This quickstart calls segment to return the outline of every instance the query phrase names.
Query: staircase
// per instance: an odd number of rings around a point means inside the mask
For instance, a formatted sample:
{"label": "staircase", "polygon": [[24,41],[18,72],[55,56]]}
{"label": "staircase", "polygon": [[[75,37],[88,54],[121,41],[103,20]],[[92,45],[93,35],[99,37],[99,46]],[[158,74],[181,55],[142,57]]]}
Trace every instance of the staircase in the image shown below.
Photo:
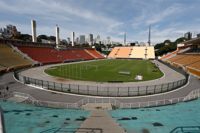
{"label": "staircase", "polygon": [[36,64],[40,63],[34,60],[26,54],[25,54],[22,52],[16,47],[11,44],[10,43],[10,47],[15,51],[21,55],[23,57],[31,61],[32,63],[33,61],[33,65]]}
{"label": "staircase", "polygon": [[84,49],[87,53],[96,59],[97,59],[99,58],[94,55],[95,54],[90,53],[87,49]]}

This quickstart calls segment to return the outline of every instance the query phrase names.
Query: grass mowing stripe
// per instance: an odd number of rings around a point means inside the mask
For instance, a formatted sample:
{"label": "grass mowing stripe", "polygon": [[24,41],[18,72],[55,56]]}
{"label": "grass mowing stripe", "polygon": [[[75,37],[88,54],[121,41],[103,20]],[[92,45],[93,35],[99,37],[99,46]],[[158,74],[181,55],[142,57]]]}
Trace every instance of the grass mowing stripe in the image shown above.
{"label": "grass mowing stripe", "polygon": [[[68,64],[54,67],[54,69],[50,68],[45,70],[46,73],[50,75],[59,77],[68,78],[76,80],[93,81],[100,82],[115,81],[132,82],[136,82],[135,78],[138,74],[143,76],[143,81],[156,79],[161,77],[164,75],[163,74],[151,61],[147,60],[130,60],[122,59],[120,60],[102,60],[90,62],[85,62],[73,64]],[[126,71],[130,72],[130,75],[125,75],[118,73],[121,71]]]}

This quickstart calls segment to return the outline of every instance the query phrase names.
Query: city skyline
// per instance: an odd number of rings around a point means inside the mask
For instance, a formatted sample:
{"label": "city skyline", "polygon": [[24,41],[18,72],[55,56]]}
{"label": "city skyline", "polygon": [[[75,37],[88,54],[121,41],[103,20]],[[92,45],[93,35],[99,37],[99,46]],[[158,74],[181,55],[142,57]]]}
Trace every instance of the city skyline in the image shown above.
{"label": "city skyline", "polygon": [[0,15],[2,16],[0,19],[0,27],[4,27],[9,24],[16,25],[19,31],[23,33],[31,34],[30,20],[34,18],[37,22],[37,35],[43,34],[50,35],[54,35],[54,28],[57,23],[60,28],[60,39],[67,39],[73,31],[79,35],[86,35],[92,32],[95,36],[100,34],[102,38],[111,37],[113,41],[117,41],[124,42],[124,32],[126,32],[127,42],[132,41],[148,42],[148,26],[151,25],[152,29],[152,43],[162,42],[167,39],[174,40],[175,38],[183,36],[184,33],[190,31],[193,33],[199,33],[198,27],[200,26],[199,22],[200,22],[198,11],[199,11],[198,6],[200,1],[194,0],[190,1],[182,0],[169,1],[157,0],[153,0],[150,4],[147,0],[137,1],[128,0],[125,2],[121,0],[109,1],[109,2],[105,0],[92,2],[87,0],[75,2],[71,0],[55,2],[50,0],[22,1],[6,1],[0,0]]}

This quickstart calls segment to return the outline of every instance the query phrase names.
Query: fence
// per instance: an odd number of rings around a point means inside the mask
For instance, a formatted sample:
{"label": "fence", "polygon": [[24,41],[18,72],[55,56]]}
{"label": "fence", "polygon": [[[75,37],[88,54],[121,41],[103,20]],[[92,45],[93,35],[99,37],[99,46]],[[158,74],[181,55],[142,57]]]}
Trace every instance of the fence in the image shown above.
{"label": "fence", "polygon": [[168,105],[177,103],[182,102],[188,101],[196,99],[200,97],[200,89],[197,89],[192,91],[185,97],[180,97],[176,98],[166,99],[151,101],[144,102],[128,103],[120,103],[119,109],[120,108],[137,108],[150,107]]}
{"label": "fence", "polygon": [[71,84],[52,82],[49,81],[36,79],[24,76],[19,73],[14,72],[16,73],[14,74],[16,78],[25,84],[31,84],[37,86],[39,86],[45,89],[50,90],[63,92],[76,94],[87,95],[98,96],[102,96],[107,97],[105,96],[114,97],[118,97],[137,96],[141,96],[155,94],[161,93],[173,90],[182,86],[186,84],[188,79],[182,79],[177,81],[166,83],[154,85],[142,86],[135,86],[117,87],[113,85],[109,86],[101,85],[81,85],[77,83],[78,84]]}
{"label": "fence", "polygon": [[86,105],[88,103],[110,103],[113,107],[118,108],[136,108],[153,107],[167,105],[188,101],[196,99],[200,97],[200,89],[197,89],[192,91],[187,95],[188,96],[175,98],[165,99],[164,97],[162,98],[164,99],[151,101],[141,102],[125,103],[115,99],[116,98],[98,98],[90,97],[82,99],[79,101],[75,103],[67,103],[59,102],[43,101],[37,100],[28,94],[17,92],[13,92],[13,95],[17,95],[25,97],[27,97],[27,99],[23,102],[25,103],[32,104],[38,106],[52,107],[59,108],[77,108],[77,109],[82,107],[82,105]]}
{"label": "fence", "polygon": [[22,103],[32,104],[38,106],[50,107],[57,108],[80,108],[77,103],[71,103],[57,102],[47,101],[43,101],[37,100],[30,95],[28,94],[17,92],[13,92],[12,95],[15,96],[19,96],[26,97],[26,100]]}

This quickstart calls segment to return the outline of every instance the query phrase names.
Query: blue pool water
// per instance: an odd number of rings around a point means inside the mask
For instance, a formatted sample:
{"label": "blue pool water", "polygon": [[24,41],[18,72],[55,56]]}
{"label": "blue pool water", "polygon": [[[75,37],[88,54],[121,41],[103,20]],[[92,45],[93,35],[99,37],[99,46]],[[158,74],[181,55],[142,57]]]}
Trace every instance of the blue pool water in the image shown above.
{"label": "blue pool water", "polygon": [[[52,133],[56,130],[53,130],[59,128],[64,128],[67,130],[73,130],[78,128],[83,121],[82,118],[85,117],[85,118],[89,116],[89,112],[88,111],[72,109],[57,109],[40,107],[32,106],[33,105],[21,104],[17,103],[0,101],[0,106],[3,108],[4,112],[6,131],[6,133]],[[78,121],[75,119],[79,119]]]}
{"label": "blue pool water", "polygon": [[[128,133],[142,133],[142,130],[145,129],[149,131],[151,133],[168,133],[175,128],[179,126],[200,126],[200,100],[197,100],[189,102],[176,104],[177,105],[172,105],[160,107],[151,108],[135,109],[120,109],[114,110],[109,112],[112,116],[123,128],[127,130]],[[157,122],[163,125],[164,126],[153,126],[152,122],[153,123],[154,123]],[[127,119],[123,117],[131,118],[133,117],[137,117],[130,120],[119,120],[122,118]]]}

